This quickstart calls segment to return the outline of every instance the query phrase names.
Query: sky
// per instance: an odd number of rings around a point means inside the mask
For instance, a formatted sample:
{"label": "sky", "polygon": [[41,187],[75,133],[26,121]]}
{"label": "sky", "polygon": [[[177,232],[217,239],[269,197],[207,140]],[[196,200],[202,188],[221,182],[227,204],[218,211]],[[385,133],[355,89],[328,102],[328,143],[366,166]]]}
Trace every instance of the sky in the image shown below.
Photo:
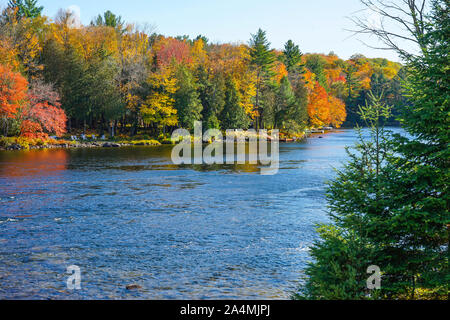
{"label": "sky", "polygon": [[[396,61],[400,61],[396,53],[389,51],[372,49],[362,44],[361,40],[373,44],[377,44],[374,39],[353,36],[345,29],[351,29],[354,24],[347,18],[363,8],[358,0],[195,0],[59,0],[38,0],[39,5],[44,6],[44,14],[53,18],[60,8],[70,8],[79,14],[83,24],[88,24],[95,16],[108,10],[122,17],[124,21],[142,25],[146,24],[155,28],[155,32],[168,36],[187,35],[193,38],[200,34],[205,35],[212,42],[248,43],[251,33],[255,33],[260,28],[265,30],[273,48],[282,49],[286,41],[291,39],[298,45],[303,53],[323,53],[327,54],[332,51],[342,58],[347,59],[356,52],[371,58],[381,57]],[[5,7],[8,0],[0,0],[0,6]]]}

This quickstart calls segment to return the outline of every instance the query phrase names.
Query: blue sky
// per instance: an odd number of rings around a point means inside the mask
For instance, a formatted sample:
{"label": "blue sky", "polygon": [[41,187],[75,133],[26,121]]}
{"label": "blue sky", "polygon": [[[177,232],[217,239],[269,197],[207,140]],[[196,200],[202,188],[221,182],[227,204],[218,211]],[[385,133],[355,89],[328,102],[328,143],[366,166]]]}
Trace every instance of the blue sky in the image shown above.
{"label": "blue sky", "polygon": [[[79,8],[82,22],[86,25],[98,14],[108,10],[121,15],[126,22],[147,23],[156,27],[156,32],[166,35],[174,36],[179,35],[188,35],[194,37],[201,33],[214,42],[247,42],[250,37],[250,33],[254,33],[260,27],[267,32],[268,37],[274,48],[281,49],[286,41],[291,39],[300,46],[301,50],[305,53],[311,52],[326,53],[333,51],[341,57],[346,59],[355,53],[361,53],[369,57],[384,57],[392,60],[400,61],[394,52],[376,50],[366,47],[344,29],[352,28],[352,23],[346,18],[362,8],[358,0],[202,0],[127,0],[40,0],[39,3],[44,6],[44,14],[54,18],[59,8],[66,8],[75,6]],[[2,7],[6,6],[7,0],[0,0]]]}

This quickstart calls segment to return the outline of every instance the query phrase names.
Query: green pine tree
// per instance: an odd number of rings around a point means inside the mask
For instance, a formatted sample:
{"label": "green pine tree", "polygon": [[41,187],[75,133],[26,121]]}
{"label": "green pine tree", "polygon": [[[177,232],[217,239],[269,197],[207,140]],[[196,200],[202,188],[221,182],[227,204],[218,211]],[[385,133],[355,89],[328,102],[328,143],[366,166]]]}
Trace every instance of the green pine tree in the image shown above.
{"label": "green pine tree", "polygon": [[450,151],[448,146],[450,139],[449,121],[450,87],[449,67],[450,63],[450,25],[448,0],[433,0],[430,20],[423,38],[423,54],[418,56],[407,56],[407,80],[405,88],[409,104],[404,110],[400,118],[403,127],[411,137],[396,136],[396,155],[390,165],[396,185],[390,185],[393,198],[398,205],[387,223],[385,233],[390,236],[392,249],[390,254],[397,259],[389,262],[389,271],[398,281],[392,284],[392,291],[403,290],[409,299],[426,295],[433,297],[444,297],[448,296],[449,273],[448,266],[449,246],[448,228],[450,224],[448,187],[450,173],[449,168]]}
{"label": "green pine tree", "polygon": [[213,77],[211,77],[204,66],[200,66],[197,71],[198,93],[203,107],[202,116],[206,124],[205,128],[211,128],[220,129],[221,125],[219,120],[219,116],[224,108],[225,102],[225,83],[224,76],[221,72]]}
{"label": "green pine tree", "polygon": [[174,96],[175,100],[175,108],[177,109],[179,121],[181,126],[189,130],[193,129],[195,121],[199,121],[201,119],[202,105],[197,90],[197,85],[192,74],[186,66],[181,65],[176,72],[177,84],[178,88]]}
{"label": "green pine tree", "polygon": [[314,55],[309,55],[306,60],[306,67],[312,72],[316,75],[316,78],[320,85],[328,91],[329,91],[328,82],[327,77],[325,71],[326,60],[321,56],[316,54],[312,54]]}
{"label": "green pine tree", "polygon": [[384,221],[379,219],[386,215],[385,210],[394,205],[389,199],[389,194],[385,194],[386,183],[384,179],[389,176],[390,172],[383,164],[393,153],[390,141],[390,133],[384,129],[383,123],[390,115],[390,107],[382,103],[382,97],[369,94],[370,100],[366,105],[360,108],[360,115],[370,129],[370,135],[369,139],[364,138],[364,132],[358,127],[358,142],[353,149],[347,149],[350,160],[341,170],[337,172],[337,177],[329,183],[327,193],[328,204],[332,225],[321,225],[318,229],[320,240],[316,241],[311,248],[311,255],[314,260],[306,269],[305,273],[308,277],[305,284],[297,298],[304,299],[362,299],[379,297],[379,292],[371,292],[367,289],[366,280],[368,276],[365,272],[370,265],[379,265],[383,272],[386,265],[379,259],[382,248],[382,239],[377,238],[370,231],[377,227],[382,234],[384,230]]}
{"label": "green pine tree", "polygon": [[91,106],[92,110],[89,120],[89,124],[92,126],[93,119],[101,119],[101,131],[102,131],[109,128],[111,137],[115,135],[115,121],[119,119],[124,110],[125,107],[120,94],[118,81],[116,77],[119,71],[119,67],[115,60],[110,56],[101,51],[100,51],[90,63],[87,73],[87,85],[89,90],[85,91],[89,94],[89,105]]}
{"label": "green pine tree", "polygon": [[244,109],[240,106],[240,95],[235,83],[230,79],[226,79],[225,84],[225,105],[221,114],[220,119],[222,124],[222,128],[227,129],[248,129],[250,123],[250,119],[246,114]]}
{"label": "green pine tree", "polygon": [[304,71],[304,66],[301,62],[303,54],[300,50],[298,45],[294,45],[296,44],[291,40],[288,40],[285,45],[283,53],[283,59],[282,59],[287,68],[288,72],[296,72],[303,73]]}
{"label": "green pine tree", "polygon": [[22,18],[22,17],[29,18],[35,18],[40,16],[43,10],[43,6],[38,6],[37,4],[37,0],[10,0],[8,4],[8,7],[15,9],[17,9],[17,17]]}
{"label": "green pine tree", "polygon": [[295,109],[296,98],[294,92],[290,83],[287,77],[283,77],[281,80],[279,85],[276,91],[274,119],[274,128],[281,128],[284,122],[290,119],[290,114],[291,116]]}
{"label": "green pine tree", "polygon": [[258,111],[259,115],[255,121],[258,128],[263,128],[264,109],[263,107],[264,103],[261,102],[262,92],[265,88],[264,87],[268,84],[273,73],[272,69],[275,61],[275,54],[270,48],[270,43],[267,39],[266,32],[261,29],[259,29],[256,34],[252,34],[250,41],[250,50],[251,62],[255,69],[256,73],[256,84],[255,109]]}
{"label": "green pine tree", "polygon": [[91,22],[91,25],[98,26],[106,26],[114,28],[117,32],[122,33],[126,32],[124,27],[125,23],[122,21],[122,17],[120,16],[115,15],[115,14],[108,10],[108,11],[104,12],[103,17],[102,15],[98,15],[96,19]]}

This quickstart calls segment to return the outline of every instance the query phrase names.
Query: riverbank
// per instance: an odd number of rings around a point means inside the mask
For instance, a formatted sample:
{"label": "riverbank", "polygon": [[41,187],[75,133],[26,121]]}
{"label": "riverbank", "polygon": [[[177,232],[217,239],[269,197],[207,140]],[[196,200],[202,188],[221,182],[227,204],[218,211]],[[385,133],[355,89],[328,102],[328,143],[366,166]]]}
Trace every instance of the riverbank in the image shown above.
{"label": "riverbank", "polygon": [[[68,140],[63,138],[59,139],[49,139],[45,140],[41,139],[34,139],[19,137],[0,137],[0,150],[6,151],[17,150],[53,149],[62,148],[62,149],[77,148],[116,148],[134,146],[158,146],[164,144],[174,144],[169,138],[157,140],[153,139],[139,139],[140,137],[134,139],[131,137],[119,137],[114,139],[102,140],[95,140],[87,138],[86,140]],[[286,143],[298,142],[307,138],[312,134],[320,132],[313,131],[309,131],[305,133],[293,136],[282,134],[280,133],[279,142]],[[319,133],[326,133],[330,131],[322,131]],[[247,142],[250,137],[247,136],[245,138]],[[261,138],[258,134],[256,138]],[[195,141],[193,137],[191,141]],[[270,141],[270,137],[267,137]]]}
{"label": "riverbank", "polygon": [[4,138],[0,138],[0,150],[24,150],[47,149],[55,149],[60,148],[64,149],[75,148],[115,148],[133,146],[157,146],[168,143],[166,141],[160,142],[156,140],[141,140],[119,141],[70,141],[62,139],[61,140],[51,139],[47,140],[37,139],[28,139],[17,137]]}
{"label": "riverbank", "polygon": [[5,148],[0,148],[0,150],[25,150],[48,149],[54,149],[61,148],[65,149],[72,148],[115,148],[133,146],[156,146],[161,145],[160,143],[156,144],[146,143],[131,144],[133,143],[123,143],[105,142],[101,143],[97,142],[89,142],[85,143],[79,143],[71,144],[73,143],[57,144],[53,144],[39,145],[26,147],[19,145],[15,144]]}

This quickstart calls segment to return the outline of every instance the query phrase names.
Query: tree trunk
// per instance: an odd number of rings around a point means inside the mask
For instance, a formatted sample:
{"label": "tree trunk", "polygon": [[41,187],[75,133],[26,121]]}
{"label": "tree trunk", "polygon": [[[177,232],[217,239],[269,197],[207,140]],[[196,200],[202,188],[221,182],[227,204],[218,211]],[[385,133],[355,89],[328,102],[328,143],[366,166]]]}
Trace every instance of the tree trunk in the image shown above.
{"label": "tree trunk", "polygon": [[112,122],[110,122],[110,136],[113,137],[114,137],[115,133],[115,124],[112,120]]}

